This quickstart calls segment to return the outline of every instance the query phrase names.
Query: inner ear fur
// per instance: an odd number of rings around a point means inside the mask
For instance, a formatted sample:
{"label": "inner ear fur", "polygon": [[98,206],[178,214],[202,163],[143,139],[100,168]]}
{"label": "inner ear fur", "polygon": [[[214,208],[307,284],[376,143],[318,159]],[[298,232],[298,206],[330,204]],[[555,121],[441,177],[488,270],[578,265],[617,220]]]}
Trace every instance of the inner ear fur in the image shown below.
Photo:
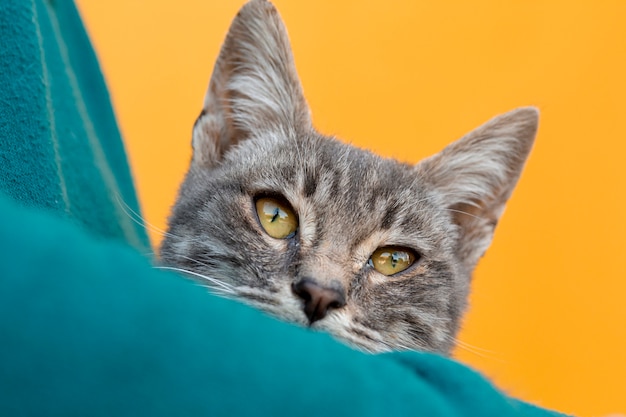
{"label": "inner ear fur", "polygon": [[209,167],[219,161],[230,147],[260,132],[270,130],[297,131],[311,128],[309,108],[304,97],[295,66],[287,31],[277,11],[271,3],[265,0],[252,0],[245,4],[233,20],[214,67],[203,109],[194,126],[192,143],[194,150],[193,163]]}
{"label": "inner ear fur", "polygon": [[439,153],[421,162],[417,167],[422,180],[441,196],[454,221],[459,227],[459,254],[468,267],[473,268],[490,244],[495,227],[518,180],[532,147],[538,126],[539,111],[533,107],[525,107],[508,112],[489,121],[447,147]]}

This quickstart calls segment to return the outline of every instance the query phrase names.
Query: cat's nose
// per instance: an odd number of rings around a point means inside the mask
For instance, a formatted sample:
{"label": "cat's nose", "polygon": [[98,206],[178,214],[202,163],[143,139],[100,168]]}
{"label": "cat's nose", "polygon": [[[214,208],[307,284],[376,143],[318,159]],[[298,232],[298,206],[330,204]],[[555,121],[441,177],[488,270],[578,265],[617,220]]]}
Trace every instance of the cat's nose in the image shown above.
{"label": "cat's nose", "polygon": [[316,321],[324,318],[330,309],[337,309],[342,307],[346,304],[344,292],[337,289],[322,286],[310,278],[305,278],[291,285],[294,293],[304,301],[304,311],[309,320],[309,324],[312,324]]}

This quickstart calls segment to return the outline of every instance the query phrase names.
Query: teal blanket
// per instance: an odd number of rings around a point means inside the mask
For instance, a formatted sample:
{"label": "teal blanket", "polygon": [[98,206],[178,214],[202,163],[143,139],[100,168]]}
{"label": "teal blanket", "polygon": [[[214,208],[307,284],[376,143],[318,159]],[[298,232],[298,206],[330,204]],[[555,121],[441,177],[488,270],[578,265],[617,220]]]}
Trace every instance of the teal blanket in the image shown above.
{"label": "teal blanket", "polygon": [[478,374],[459,364],[435,355],[412,353],[372,356],[353,351],[321,333],[315,333],[277,321],[238,303],[208,295],[205,289],[179,277],[151,269],[147,261],[133,249],[114,241],[96,241],[72,224],[0,199],[0,263],[3,267],[0,283],[0,416],[314,416],[327,415],[360,416],[414,415],[419,416],[548,416],[553,414],[505,397]]}
{"label": "teal blanket", "polygon": [[75,7],[71,1],[17,0],[3,0],[0,6],[0,190],[25,205],[44,208],[55,212],[103,237],[122,239],[139,248],[146,248],[148,240],[143,230],[126,215],[119,201],[123,201],[132,209],[139,210],[122,143],[99,66]]}
{"label": "teal blanket", "polygon": [[0,276],[0,416],[318,416],[322,415],[365,416],[398,415],[435,416],[554,416],[558,415],[504,396],[478,373],[454,361],[431,354],[407,353],[372,356],[354,351],[324,335],[279,322],[243,305],[208,294],[205,289],[181,277],[153,269],[141,252],[147,248],[146,234],[124,211],[139,210],[124,152],[101,73],[76,9],[69,0],[5,0],[0,7]]}

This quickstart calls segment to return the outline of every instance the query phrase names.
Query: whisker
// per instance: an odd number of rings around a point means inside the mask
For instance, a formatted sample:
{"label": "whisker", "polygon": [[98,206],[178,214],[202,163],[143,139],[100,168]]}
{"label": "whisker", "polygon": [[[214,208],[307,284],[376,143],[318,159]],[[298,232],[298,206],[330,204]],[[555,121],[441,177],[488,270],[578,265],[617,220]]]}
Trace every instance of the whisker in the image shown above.
{"label": "whisker", "polygon": [[181,268],[166,266],[154,266],[155,269],[169,270],[189,275],[200,278],[203,280],[215,285],[220,288],[213,287],[211,288],[221,290],[227,292],[225,293],[236,295],[237,293],[233,287],[219,280],[203,275],[199,273],[188,270]]}
{"label": "whisker", "polygon": [[479,347],[468,343],[461,340],[457,338],[454,338],[454,341],[458,344],[462,346],[474,349],[478,351],[484,352],[486,353],[493,354],[496,352],[495,351]]}
{"label": "whisker", "polygon": [[149,251],[141,252],[141,256],[142,255],[147,258],[153,260],[158,258],[158,254],[154,251],[153,250]]}
{"label": "whisker", "polygon": [[436,195],[430,195],[432,196],[425,197],[420,199],[415,202],[415,204],[438,198],[440,198],[440,196]]}
{"label": "whisker", "polygon": [[495,356],[496,352],[486,349],[478,347],[462,341],[462,340],[452,337],[450,337],[451,340],[458,348],[475,355],[483,358],[492,360],[500,362],[504,362],[504,360]]}
{"label": "whisker", "polygon": [[462,210],[447,208],[445,210],[462,214],[472,217],[479,220],[487,221],[485,218],[466,212]]}
{"label": "whisker", "polygon": [[[434,194],[420,199],[415,202],[414,204],[415,204],[426,201],[436,199],[438,199],[443,198],[439,195]],[[457,196],[465,196],[465,194],[461,193],[446,193],[446,196],[450,197]]]}
{"label": "whisker", "polygon": [[231,294],[223,292],[218,288],[216,288],[210,285],[207,285],[201,284],[194,280],[194,284],[199,286],[205,289],[211,294],[225,299],[231,299],[229,300],[237,299],[231,295]]}
{"label": "whisker", "polygon": [[209,268],[211,268],[211,265],[208,264],[197,259],[186,256],[187,255],[178,254],[177,256],[195,263],[198,265],[203,266]]}
{"label": "whisker", "polygon": [[144,228],[151,231],[158,233],[163,236],[178,237],[169,233],[162,229],[147,221],[138,213],[133,209],[117,194],[115,196],[118,204],[122,209],[127,216],[134,222]]}

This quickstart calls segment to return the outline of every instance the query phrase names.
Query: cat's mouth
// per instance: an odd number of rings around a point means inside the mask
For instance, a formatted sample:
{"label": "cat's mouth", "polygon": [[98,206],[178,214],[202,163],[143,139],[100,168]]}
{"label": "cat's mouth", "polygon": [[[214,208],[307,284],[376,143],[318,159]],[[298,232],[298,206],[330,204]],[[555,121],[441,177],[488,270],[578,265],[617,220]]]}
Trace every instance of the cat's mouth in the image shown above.
{"label": "cat's mouth", "polygon": [[[365,326],[353,320],[354,313],[344,298],[340,298],[336,293],[322,290],[310,285],[298,285],[294,284],[289,291],[285,290],[271,293],[252,287],[238,287],[238,295],[248,304],[282,320],[316,331],[327,332],[337,339],[358,350],[373,353],[379,353],[405,348],[401,346],[390,346],[380,332]],[[303,295],[303,287],[307,289],[308,295]]]}

